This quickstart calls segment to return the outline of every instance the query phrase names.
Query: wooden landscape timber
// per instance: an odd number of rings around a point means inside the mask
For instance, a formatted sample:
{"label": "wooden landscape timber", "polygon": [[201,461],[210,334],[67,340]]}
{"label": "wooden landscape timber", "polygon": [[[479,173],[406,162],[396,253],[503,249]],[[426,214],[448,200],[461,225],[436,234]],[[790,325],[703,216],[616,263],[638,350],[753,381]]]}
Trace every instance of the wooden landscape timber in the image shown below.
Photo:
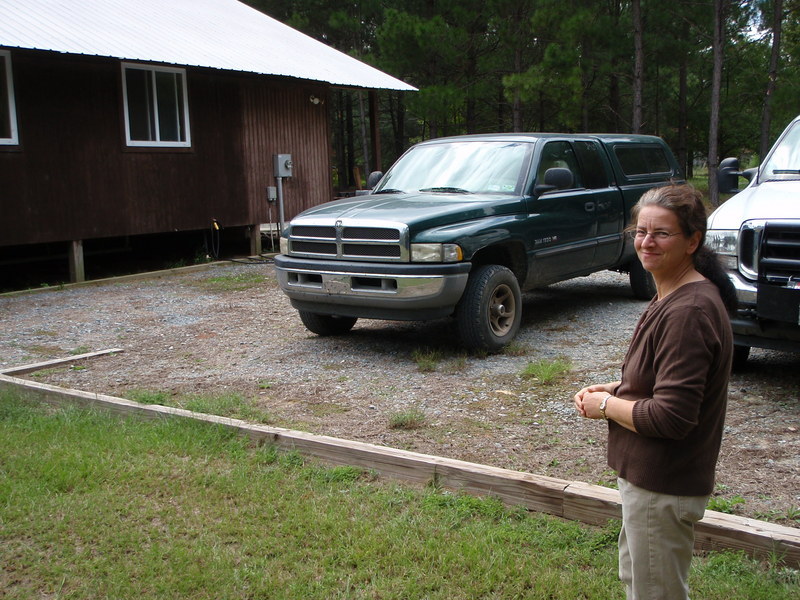
{"label": "wooden landscape timber", "polygon": [[109,354],[120,353],[125,351],[119,348],[112,349],[103,350],[88,353],[78,354],[67,358],[57,359],[15,367],[0,370],[0,374],[11,376],[25,374],[53,367],[60,366],[81,360]]}
{"label": "wooden landscape timber", "polygon": [[[617,490],[599,486],[375,445],[281,428],[252,424],[245,421],[158,405],[148,405],[108,395],[93,393],[29,381],[12,375],[26,373],[108,353],[121,352],[119,348],[8,369],[0,371],[0,390],[6,389],[27,397],[58,406],[68,402],[125,416],[134,415],[153,419],[172,417],[188,418],[230,428],[260,444],[272,444],[283,450],[292,450],[331,464],[356,466],[371,470],[383,476],[425,485],[432,483],[446,489],[497,498],[506,504],[594,525],[602,525],[621,516],[620,496]],[[696,526],[696,550],[740,550],[756,558],[776,558],[789,567],[800,568],[800,530],[763,521],[707,510],[704,517]]]}

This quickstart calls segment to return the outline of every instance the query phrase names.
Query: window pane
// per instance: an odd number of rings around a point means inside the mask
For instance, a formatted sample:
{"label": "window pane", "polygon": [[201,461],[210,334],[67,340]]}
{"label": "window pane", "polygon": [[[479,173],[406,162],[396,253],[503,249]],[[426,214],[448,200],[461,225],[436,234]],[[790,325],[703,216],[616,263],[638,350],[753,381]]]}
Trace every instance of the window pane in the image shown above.
{"label": "window pane", "polygon": [[186,107],[186,94],[185,71],[179,69],[138,66],[130,63],[122,63],[125,86],[126,117],[128,124],[127,141],[130,146],[145,146],[190,147],[190,134],[188,126],[188,115]]}
{"label": "window pane", "polygon": [[8,72],[7,63],[8,57],[0,54],[0,139],[9,139],[12,137],[11,124],[10,99],[10,90],[8,84]]}
{"label": "window pane", "polygon": [[155,125],[152,113],[152,97],[151,72],[139,69],[125,69],[129,128],[130,140],[151,141],[155,140]]}
{"label": "window pane", "polygon": [[660,147],[637,146],[629,146],[625,147],[616,147],[615,152],[625,175],[629,176],[638,175],[644,175],[654,173],[668,173],[671,169],[669,163],[663,151]]}
{"label": "window pane", "polygon": [[182,89],[180,75],[176,73],[164,72],[155,72],[158,111],[159,137],[160,141],[185,141],[182,129]]}
{"label": "window pane", "polygon": [[768,180],[778,180],[797,179],[800,166],[800,125],[795,124],[789,132],[784,136],[776,147],[769,159],[770,160],[762,166],[760,176]]}
{"label": "window pane", "polygon": [[628,175],[644,174],[648,172],[644,156],[640,148],[622,147],[617,147],[615,150],[617,157],[624,173]]}
{"label": "window pane", "polygon": [[416,147],[405,155],[389,170],[377,191],[390,188],[411,191],[432,188],[458,188],[474,193],[516,193],[523,175],[531,145],[522,143],[454,141]]}
{"label": "window pane", "polygon": [[671,169],[668,159],[661,148],[651,147],[645,149],[645,154],[650,172],[657,173],[668,173]]}
{"label": "window pane", "polygon": [[578,165],[574,152],[571,146],[568,142],[559,141],[557,142],[550,142],[546,144],[542,152],[539,168],[537,172],[537,183],[543,183],[545,172],[551,168],[567,168],[573,173],[573,187],[578,188],[583,187],[581,172]]}
{"label": "window pane", "polygon": [[584,168],[585,180],[585,187],[589,189],[598,189],[608,187],[609,183],[605,162],[602,157],[600,148],[596,142],[575,141],[575,148]]}

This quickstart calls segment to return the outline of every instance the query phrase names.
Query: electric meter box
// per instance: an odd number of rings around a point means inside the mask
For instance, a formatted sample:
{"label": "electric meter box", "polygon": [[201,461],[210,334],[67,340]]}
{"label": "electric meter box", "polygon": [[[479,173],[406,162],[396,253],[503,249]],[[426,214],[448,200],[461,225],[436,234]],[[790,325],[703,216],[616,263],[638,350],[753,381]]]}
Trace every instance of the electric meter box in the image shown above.
{"label": "electric meter box", "polygon": [[276,154],[274,157],[274,176],[283,178],[288,177],[292,177],[293,164],[291,154]]}

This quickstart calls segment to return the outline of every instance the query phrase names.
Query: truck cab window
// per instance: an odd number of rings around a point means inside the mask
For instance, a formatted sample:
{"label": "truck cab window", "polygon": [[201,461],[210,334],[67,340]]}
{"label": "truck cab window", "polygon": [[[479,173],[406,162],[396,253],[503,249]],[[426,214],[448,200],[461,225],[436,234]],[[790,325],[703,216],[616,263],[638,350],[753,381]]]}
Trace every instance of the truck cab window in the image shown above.
{"label": "truck cab window", "polygon": [[597,143],[589,141],[575,141],[574,148],[583,168],[584,177],[583,182],[587,189],[600,189],[609,187],[609,176],[606,164],[601,154],[602,150]]}
{"label": "truck cab window", "polygon": [[573,174],[573,188],[582,188],[584,185],[582,176],[575,153],[569,142],[561,141],[547,142],[541,154],[539,166],[537,172],[537,182],[542,182],[546,171],[551,168],[568,168]]}
{"label": "truck cab window", "polygon": [[632,145],[625,146],[615,146],[615,153],[624,174],[629,177],[646,176],[653,174],[669,173],[671,169],[670,163],[665,154],[663,148],[656,146]]}

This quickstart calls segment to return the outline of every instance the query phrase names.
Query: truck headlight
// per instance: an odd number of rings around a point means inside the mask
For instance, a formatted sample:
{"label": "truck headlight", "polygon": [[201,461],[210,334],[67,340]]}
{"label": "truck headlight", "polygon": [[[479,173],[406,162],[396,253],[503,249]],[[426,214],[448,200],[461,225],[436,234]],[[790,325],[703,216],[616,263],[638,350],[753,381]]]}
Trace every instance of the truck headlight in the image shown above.
{"label": "truck headlight", "polygon": [[706,236],[706,245],[717,252],[720,256],[724,265],[727,269],[734,270],[738,268],[737,250],[738,234],[738,230],[708,230]]}
{"label": "truck headlight", "polygon": [[289,246],[288,239],[284,237],[280,237],[279,242],[280,253],[284,255],[288,255],[289,253]]}
{"label": "truck headlight", "polygon": [[411,262],[444,262],[448,263],[461,261],[463,257],[463,253],[460,247],[456,244],[424,243],[411,244]]}

